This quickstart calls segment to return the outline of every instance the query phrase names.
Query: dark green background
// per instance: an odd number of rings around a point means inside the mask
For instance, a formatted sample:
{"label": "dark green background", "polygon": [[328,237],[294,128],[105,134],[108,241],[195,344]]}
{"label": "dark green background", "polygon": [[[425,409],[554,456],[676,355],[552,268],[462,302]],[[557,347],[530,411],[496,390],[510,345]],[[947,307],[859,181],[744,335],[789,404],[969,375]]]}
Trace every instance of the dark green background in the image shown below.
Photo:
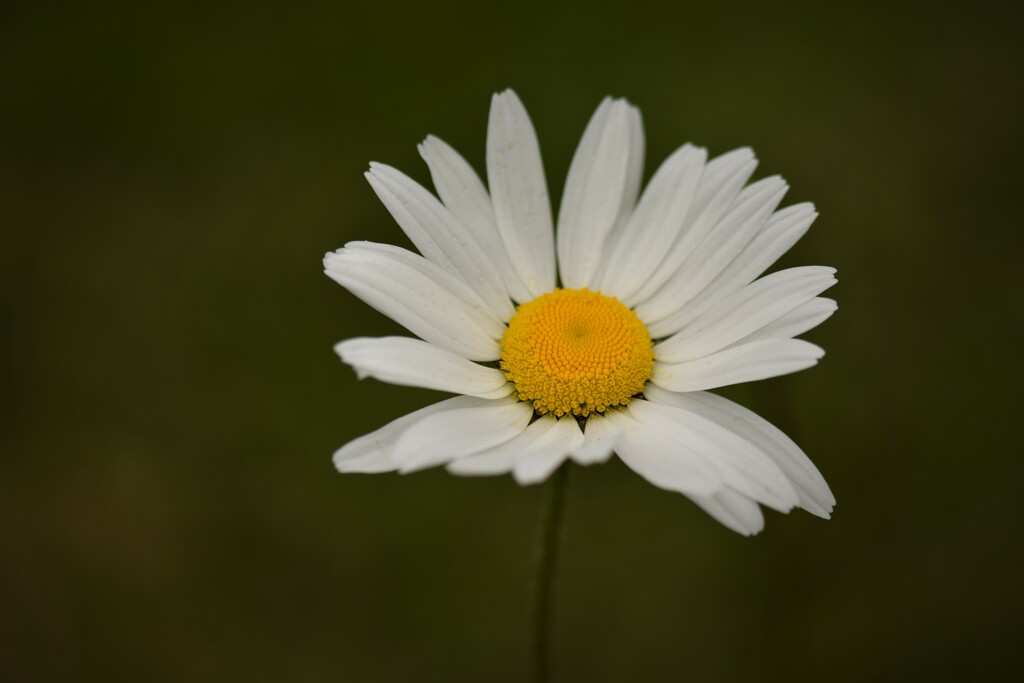
{"label": "dark green background", "polygon": [[796,4],[340,3],[333,7],[126,3],[63,8],[23,2],[0,9],[0,421],[0,678],[6,681],[518,681],[524,679],[531,552],[541,490],[504,479],[461,479],[436,470],[405,477],[336,475],[329,460],[335,447],[439,396],[357,379],[330,351],[337,339],[399,330],[321,274],[321,254],[354,239],[407,243],[361,176],[369,160],[388,162],[427,182],[415,145],[428,133],[439,134],[481,168],[490,93],[511,86],[523,97],[538,130],[554,198],[583,127],[602,95],[624,95],[643,109],[648,137],[647,172],[682,141],[704,144],[714,154],[751,144],[763,162],[757,176],[782,173],[793,187],[785,203],[814,200],[822,215],[783,265],[824,264],[839,268],[838,315],[808,336],[829,352],[812,371],[726,392],[793,434],[825,474],[839,501],[833,521],[770,513],[762,536],[747,540],[724,529],[683,498],[651,487],[618,462],[574,471],[558,626],[559,667],[566,681],[734,681],[997,680],[1020,668],[1024,520],[1021,410],[1022,85],[1021,12],[1002,5],[803,3]]}

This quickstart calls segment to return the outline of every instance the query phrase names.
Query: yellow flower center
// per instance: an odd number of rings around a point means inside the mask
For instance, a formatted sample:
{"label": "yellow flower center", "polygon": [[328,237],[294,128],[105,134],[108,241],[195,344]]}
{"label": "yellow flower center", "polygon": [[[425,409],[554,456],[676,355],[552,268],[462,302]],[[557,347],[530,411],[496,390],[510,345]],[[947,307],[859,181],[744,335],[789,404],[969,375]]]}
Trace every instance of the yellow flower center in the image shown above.
{"label": "yellow flower center", "polygon": [[501,368],[515,385],[519,399],[531,402],[539,414],[554,412],[556,416],[570,414],[584,416],[628,403],[631,397],[641,392],[652,371],[653,363],[652,342],[643,324],[634,313],[615,298],[585,289],[558,289],[519,306],[509,324],[502,341]]}

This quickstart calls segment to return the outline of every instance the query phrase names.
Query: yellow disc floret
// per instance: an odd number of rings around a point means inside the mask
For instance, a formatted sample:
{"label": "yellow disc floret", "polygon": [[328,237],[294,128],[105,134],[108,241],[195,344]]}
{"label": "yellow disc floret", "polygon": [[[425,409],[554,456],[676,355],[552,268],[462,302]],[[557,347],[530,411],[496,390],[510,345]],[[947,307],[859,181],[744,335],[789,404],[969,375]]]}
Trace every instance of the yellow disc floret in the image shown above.
{"label": "yellow disc floret", "polygon": [[572,290],[558,289],[519,306],[510,321],[502,342],[501,367],[515,387],[520,400],[531,402],[539,414],[588,416],[592,411],[603,412],[608,408],[627,404],[631,397],[641,392],[652,371],[653,361],[652,342],[643,324],[634,313],[615,298],[585,289]]}

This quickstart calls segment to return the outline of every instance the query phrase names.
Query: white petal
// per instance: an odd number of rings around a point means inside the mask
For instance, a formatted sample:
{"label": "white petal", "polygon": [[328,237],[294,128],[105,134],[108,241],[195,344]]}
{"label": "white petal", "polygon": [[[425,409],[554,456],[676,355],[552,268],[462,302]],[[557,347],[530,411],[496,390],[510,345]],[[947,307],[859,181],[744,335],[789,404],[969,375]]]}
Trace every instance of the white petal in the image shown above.
{"label": "white petal", "polygon": [[635,400],[630,403],[630,412],[638,423],[662,432],[704,457],[714,465],[725,484],[750,498],[785,513],[800,502],[796,492],[781,469],[765,454],[755,446],[713,421],[673,404],[656,402],[657,391],[646,394],[649,400]]}
{"label": "white petal", "polygon": [[608,460],[614,452],[616,444],[621,434],[621,430],[608,419],[597,413],[592,413],[588,418],[586,424],[583,443],[571,452],[572,459],[582,465],[596,464]]}
{"label": "white petal", "polygon": [[341,472],[376,473],[396,470],[399,466],[393,456],[393,449],[396,441],[411,425],[431,415],[441,412],[476,405],[474,397],[458,396],[426,407],[399,418],[371,433],[353,440],[335,452],[333,459],[335,467]]}
{"label": "white petal", "polygon": [[499,231],[513,266],[522,282],[534,298],[555,288],[556,281],[554,243],[550,205],[539,147],[532,124],[519,98],[510,89],[492,98],[488,130],[487,151],[487,166],[491,197]]}
{"label": "white petal", "polygon": [[335,351],[344,361],[355,369],[360,379],[371,377],[390,383],[438,390],[490,399],[500,398],[511,393],[513,386],[500,370],[479,365],[449,351],[420,340],[404,337],[387,337],[383,338],[356,338],[343,341],[335,345]]}
{"label": "white petal", "polygon": [[384,164],[371,163],[367,178],[374,190],[403,230],[426,258],[451,273],[461,278],[473,288],[500,319],[506,321],[511,318],[514,308],[496,268],[474,234],[446,208],[434,195],[400,171]]}
{"label": "white petal", "polygon": [[471,230],[491,259],[512,298],[522,303],[532,298],[513,268],[499,232],[491,199],[483,183],[468,162],[443,140],[429,135],[418,149],[428,165],[436,189],[444,204],[459,221]]}
{"label": "white petal", "polygon": [[817,326],[829,318],[838,309],[835,301],[828,298],[816,297],[773,322],[739,341],[734,345],[740,345],[765,339],[778,339],[795,337]]}
{"label": "white petal", "polygon": [[729,400],[708,392],[698,392],[679,394],[648,387],[647,393],[653,395],[658,401],[678,406],[716,422],[759,448],[778,465],[795,487],[800,497],[800,506],[819,517],[828,518],[835,503],[835,499],[825,480],[812,462],[796,444],[779,429],[755,413]]}
{"label": "white petal", "polygon": [[533,413],[531,405],[511,397],[490,401],[482,399],[471,399],[478,402],[472,405],[431,415],[409,427],[400,437],[394,447],[394,458],[400,464],[402,473],[418,470],[469,456],[510,440],[524,431]]}
{"label": "white petal", "polygon": [[501,355],[498,341],[504,333],[504,327],[479,298],[464,282],[425,259],[402,248],[365,242],[352,242],[336,252],[327,254],[324,259],[325,273],[375,309],[404,326],[422,339],[472,360],[495,360]]}
{"label": "white petal", "polygon": [[607,416],[622,432],[616,445],[616,453],[630,468],[659,488],[691,495],[709,496],[722,488],[723,484],[720,473],[711,461],[664,432],[640,423],[617,410],[607,411]]}
{"label": "white petal", "polygon": [[678,363],[698,359],[722,349],[756,332],[809,301],[822,291],[836,283],[834,268],[808,266],[779,271],[753,282],[727,298],[681,331],[654,346],[655,357],[662,362]]}
{"label": "white petal", "polygon": [[447,465],[447,470],[453,474],[464,476],[491,476],[505,474],[513,471],[525,451],[533,442],[551,426],[546,421],[538,420],[531,423],[523,432],[512,439],[489,449],[452,462]]}
{"label": "white petal", "polygon": [[655,267],[642,287],[623,302],[632,308],[647,300],[677,273],[682,265],[734,203],[757,165],[752,152],[749,148],[740,148],[710,161],[705,167],[686,221],[670,250],[660,264]]}
{"label": "white petal", "polygon": [[709,498],[690,496],[692,500],[706,512],[728,528],[745,536],[752,536],[764,529],[764,517],[757,503],[735,491],[726,488]]}
{"label": "white petal", "polygon": [[645,139],[642,115],[637,107],[629,105],[630,121],[630,150],[626,181],[624,191],[617,228],[624,228],[636,204],[643,178],[645,155]]}
{"label": "white petal", "polygon": [[665,257],[683,227],[693,202],[706,160],[706,150],[685,144],[666,159],[656,172],[644,191],[640,201],[614,246],[605,252],[606,264],[600,286],[600,291],[624,300],[631,298]]}
{"label": "white petal", "polygon": [[[446,468],[450,473],[463,476],[493,476],[505,474],[511,471],[515,464],[515,454],[512,449],[508,449],[499,447],[453,461],[447,464]],[[520,434],[506,444],[514,444],[524,435]]]}
{"label": "white petal", "polygon": [[743,249],[740,253],[711,283],[674,313],[653,325],[652,335],[663,337],[682,329],[693,320],[714,306],[724,298],[757,278],[804,235],[817,216],[812,204],[804,203],[791,206],[774,213],[755,237]]}
{"label": "white petal", "polygon": [[534,421],[521,434],[510,440],[484,451],[450,463],[447,468],[454,474],[467,475],[495,475],[512,471],[518,483],[525,485],[546,479],[564,460],[570,451],[578,447],[584,439],[574,418],[557,419],[550,414]]}
{"label": "white petal", "polygon": [[728,348],[697,360],[676,364],[655,362],[651,382],[667,390],[681,392],[704,390],[788,374],[813,366],[824,354],[824,350],[806,341],[795,339],[768,339]]}
{"label": "white petal", "polygon": [[625,101],[606,98],[595,112],[586,128],[570,166],[559,211],[556,237],[560,277],[564,287],[574,289],[588,287],[599,263],[602,246],[618,220],[625,194],[630,155],[631,118],[629,105]]}
{"label": "white petal", "polygon": [[753,238],[766,222],[785,194],[787,186],[781,178],[774,176],[754,183],[741,192],[734,205],[700,244],[696,248],[677,273],[655,294],[637,308],[637,314],[645,324],[651,324],[671,315],[705,288],[739,253]]}
{"label": "white petal", "polygon": [[517,459],[513,471],[513,476],[520,485],[528,485],[544,481],[568,456],[570,452],[578,448],[583,444],[584,438],[576,420],[570,416],[557,419],[549,415],[537,419],[531,427],[539,423],[548,423],[543,433],[526,448]]}
{"label": "white petal", "polygon": [[[637,107],[629,104],[630,124],[630,152],[623,197],[619,214],[614,228],[609,234],[602,247],[600,262],[588,286],[591,290],[608,292],[602,288],[609,262],[610,255],[619,251],[625,242],[624,233],[635,209],[643,178],[645,154],[645,138],[641,113]],[[646,269],[650,269],[649,263]]]}

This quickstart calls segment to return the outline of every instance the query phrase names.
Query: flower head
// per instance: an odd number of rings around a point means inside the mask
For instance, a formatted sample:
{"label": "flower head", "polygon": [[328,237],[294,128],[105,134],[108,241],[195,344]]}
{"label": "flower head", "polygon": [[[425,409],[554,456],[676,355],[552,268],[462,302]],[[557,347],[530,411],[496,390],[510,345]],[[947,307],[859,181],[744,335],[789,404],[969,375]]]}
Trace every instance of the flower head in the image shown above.
{"label": "flower head", "polygon": [[708,161],[705,149],[686,144],[664,160],[640,195],[644,148],[640,112],[624,100],[604,99],[588,124],[570,167],[555,230],[537,138],[523,105],[511,90],[492,99],[487,141],[487,189],[467,161],[440,139],[429,136],[419,148],[430,169],[438,197],[392,167],[373,163],[365,176],[420,253],[371,242],[353,242],[325,257],[326,274],[418,337],[356,338],[338,343],[335,351],[363,377],[460,394],[405,416],[342,447],[333,457],[340,472],[411,471],[444,464],[452,473],[470,475],[512,474],[522,485],[543,480],[568,458],[585,465],[606,460],[614,453],[651,484],[684,494],[728,527],[747,535],[764,527],[759,503],[784,512],[798,506],[827,519],[835,500],[818,470],[787,436],[754,413],[706,390],[798,371],[816,364],[824,351],[796,337],[830,317],[837,305],[819,294],[836,282],[832,267],[799,267],[761,275],[807,231],[817,214],[809,203],[776,210],[788,187],[777,175],[747,185],[757,161],[745,147]]}

